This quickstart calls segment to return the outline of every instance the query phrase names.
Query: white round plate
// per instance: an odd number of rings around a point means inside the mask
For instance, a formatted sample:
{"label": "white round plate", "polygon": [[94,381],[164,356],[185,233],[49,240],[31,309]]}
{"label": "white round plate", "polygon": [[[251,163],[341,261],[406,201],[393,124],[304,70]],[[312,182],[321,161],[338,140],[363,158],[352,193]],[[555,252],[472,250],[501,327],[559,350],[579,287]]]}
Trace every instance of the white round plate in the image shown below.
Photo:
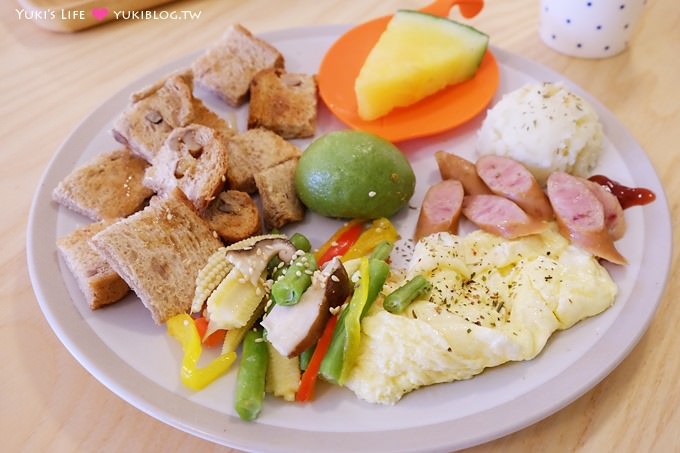
{"label": "white round plate", "polygon": [[[646,329],[655,312],[668,276],[671,252],[670,218],[663,189],[645,153],[617,120],[600,103],[566,80],[567,86],[593,103],[602,121],[606,135],[605,152],[596,173],[602,173],[625,184],[646,187],[657,193],[657,200],[648,206],[626,209],[627,235],[616,245],[631,263],[625,267],[608,267],[620,290],[613,308],[552,337],[543,352],[533,361],[513,363],[491,369],[470,380],[433,386],[412,392],[394,406],[372,405],[359,400],[348,390],[321,384],[313,404],[286,403],[268,396],[260,417],[254,422],[241,422],[232,407],[236,367],[206,389],[196,393],[183,388],[179,381],[180,347],[150,316],[134,294],[121,302],[94,312],[89,310],[72,277],[56,253],[55,240],[88,220],[52,203],[50,194],[57,183],[76,167],[99,153],[119,147],[110,136],[111,124],[127,103],[129,94],[172,71],[189,65],[196,55],[190,55],[145,76],[113,96],[82,122],[51,160],[33,200],[28,231],[28,263],[35,292],[46,319],[65,346],[92,375],[126,401],[159,420],[197,436],[235,448],[260,451],[328,451],[415,452],[450,450],[479,444],[523,428],[559,410],[601,381],[630,351]],[[439,179],[433,153],[440,148],[473,158],[475,133],[484,114],[448,133],[400,144],[417,173],[417,188],[410,205],[393,219],[404,237],[411,236],[425,189]],[[326,49],[347,27],[335,26],[273,32],[262,35],[285,55],[288,71],[314,73]],[[537,64],[494,48],[501,70],[500,90],[492,102],[528,81],[559,81],[563,77]],[[291,228],[306,233],[317,247],[338,227],[338,222],[309,214],[304,222]],[[344,127],[322,107],[320,111],[318,134]],[[198,96],[224,117],[234,114],[226,105],[199,91]],[[235,111],[240,128],[246,127],[247,106]]]}

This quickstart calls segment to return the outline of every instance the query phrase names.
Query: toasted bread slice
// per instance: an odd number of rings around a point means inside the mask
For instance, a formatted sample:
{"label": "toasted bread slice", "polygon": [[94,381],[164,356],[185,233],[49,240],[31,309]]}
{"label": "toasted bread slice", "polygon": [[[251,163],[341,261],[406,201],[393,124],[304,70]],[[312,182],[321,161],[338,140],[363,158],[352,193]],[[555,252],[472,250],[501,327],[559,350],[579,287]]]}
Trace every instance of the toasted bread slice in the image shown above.
{"label": "toasted bread slice", "polygon": [[289,223],[300,221],[304,218],[304,207],[299,199],[295,188],[294,179],[298,159],[291,159],[257,173],[254,178],[261,198],[263,208],[265,225],[269,228],[280,228]]}
{"label": "toasted bread slice", "polygon": [[208,259],[222,244],[204,220],[200,218],[190,203],[178,189],[168,194],[152,198],[147,208],[113,224],[94,236],[91,241],[95,248],[134,291],[152,315],[155,322],[161,324],[174,315],[188,311],[194,294],[196,276]]}
{"label": "toasted bread slice", "polygon": [[234,136],[227,143],[230,162],[227,174],[227,183],[229,188],[250,193],[254,193],[256,189],[254,178],[255,173],[271,167],[287,160],[301,156],[301,151],[294,145],[286,141],[278,135],[268,130],[261,128],[256,128]]}
{"label": "toasted bread slice", "polygon": [[154,159],[153,165],[147,169],[144,179],[144,184],[159,193],[167,193],[178,187],[199,211],[205,209],[208,205],[223,188],[228,165],[228,158],[225,139],[220,133],[209,127],[193,124],[185,127],[175,129],[168,137],[163,146]]}
{"label": "toasted bread slice", "polygon": [[112,221],[104,221],[82,226],[68,235],[57,240],[57,247],[67,266],[74,276],[89,306],[93,310],[120,300],[129,292],[129,287],[100,254],[91,247],[89,242],[92,237],[109,225]]}
{"label": "toasted bread slice", "polygon": [[127,149],[119,149],[101,155],[73,171],[59,183],[52,193],[53,200],[70,209],[86,216],[93,220],[114,219],[126,216],[140,209],[153,192],[143,185],[144,172],[148,165],[146,161],[134,155]]}
{"label": "toasted bread slice", "polygon": [[131,103],[119,117],[114,125],[112,132],[115,139],[119,142],[128,146],[133,152],[151,163],[167,137],[175,128],[187,126],[192,123],[205,125],[221,132],[226,136],[233,135],[233,130],[225,121],[205,106],[202,101],[193,96],[193,76],[190,70],[184,70],[173,74],[131,95]]}
{"label": "toasted bread slice", "polygon": [[233,243],[261,233],[261,218],[257,205],[250,195],[244,192],[232,190],[228,190],[220,193],[203,214],[203,218],[206,219],[211,229],[215,230],[225,243]]}
{"label": "toasted bread slice", "polygon": [[217,96],[232,106],[237,107],[245,102],[253,76],[263,69],[284,67],[284,59],[280,52],[268,43],[252,35],[250,31],[238,24],[229,28],[222,38],[192,64],[192,68],[197,84],[212,92]]}
{"label": "toasted bread slice", "polygon": [[314,76],[300,73],[288,73],[281,69],[271,69],[262,71],[255,75],[250,87],[251,94],[250,98],[248,128],[263,127],[273,131],[287,139],[310,137],[314,135],[316,127],[317,109],[317,84]]}

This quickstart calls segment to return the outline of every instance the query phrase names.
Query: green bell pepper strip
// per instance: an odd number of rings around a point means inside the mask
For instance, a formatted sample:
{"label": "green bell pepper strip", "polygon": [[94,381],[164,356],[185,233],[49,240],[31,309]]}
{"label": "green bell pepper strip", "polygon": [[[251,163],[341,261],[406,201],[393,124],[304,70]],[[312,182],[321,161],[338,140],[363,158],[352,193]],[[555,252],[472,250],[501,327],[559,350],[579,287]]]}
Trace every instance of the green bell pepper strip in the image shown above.
{"label": "green bell pepper strip", "polygon": [[[335,384],[339,384],[342,372],[345,362],[347,338],[347,331],[345,327],[346,319],[349,313],[350,304],[341,312],[328,350],[325,355],[320,368],[320,373],[323,378],[328,381]],[[378,296],[389,273],[389,267],[384,261],[376,260],[369,260],[369,271],[367,299],[360,314],[359,320],[364,317]],[[355,290],[355,295],[358,291],[359,290]]]}
{"label": "green bell pepper strip", "polygon": [[301,371],[305,371],[307,368],[312,356],[315,349],[315,345],[312,345],[307,349],[300,354],[299,364],[300,368]]}

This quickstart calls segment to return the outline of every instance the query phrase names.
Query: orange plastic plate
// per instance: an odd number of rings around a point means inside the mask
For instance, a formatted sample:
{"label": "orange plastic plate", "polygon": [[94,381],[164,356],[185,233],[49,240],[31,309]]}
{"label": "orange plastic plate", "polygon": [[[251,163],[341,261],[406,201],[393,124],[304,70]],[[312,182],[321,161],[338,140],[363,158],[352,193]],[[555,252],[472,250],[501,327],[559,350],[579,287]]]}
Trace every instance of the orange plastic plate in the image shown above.
{"label": "orange plastic plate", "polygon": [[364,121],[358,116],[354,85],[355,80],[367,56],[385,29],[392,16],[386,16],[362,24],[350,30],[336,41],[327,52],[321,64],[318,75],[318,83],[320,95],[326,105],[339,119],[352,128],[374,133],[392,142],[432,135],[459,126],[474,117],[487,106],[495,93],[499,82],[499,71],[496,61],[491,52],[487,51],[474,78],[460,84],[450,86],[410,106],[396,109],[385,116],[372,121]]}

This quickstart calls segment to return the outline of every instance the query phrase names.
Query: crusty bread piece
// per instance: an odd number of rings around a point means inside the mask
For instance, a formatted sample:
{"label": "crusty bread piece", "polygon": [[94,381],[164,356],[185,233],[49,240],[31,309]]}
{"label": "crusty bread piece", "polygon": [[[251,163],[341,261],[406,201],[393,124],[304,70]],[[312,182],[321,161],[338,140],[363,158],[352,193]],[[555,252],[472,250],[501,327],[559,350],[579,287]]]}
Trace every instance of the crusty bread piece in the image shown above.
{"label": "crusty bread piece", "polygon": [[192,77],[190,72],[173,74],[162,80],[138,92],[131,94],[131,104],[121,114],[114,125],[112,132],[117,141],[130,147],[133,152],[150,162],[161,147],[167,136],[174,128],[185,126],[193,122],[195,116],[192,89]]}
{"label": "crusty bread piece", "polygon": [[89,306],[93,310],[120,300],[128,293],[130,288],[125,282],[111,267],[104,258],[90,246],[89,242],[92,237],[109,225],[112,221],[104,221],[82,226],[68,235],[57,240],[57,247],[67,266],[71,271]]}
{"label": "crusty bread piece", "polygon": [[202,101],[193,96],[193,76],[190,70],[184,70],[173,74],[131,95],[131,103],[117,119],[112,131],[114,138],[119,142],[128,146],[135,153],[151,163],[167,137],[173,129],[195,123],[204,125],[220,131],[226,136],[232,135],[233,131],[227,123],[204,105]]}
{"label": "crusty bread piece", "polygon": [[257,206],[255,202],[248,193],[232,190],[228,190],[220,193],[203,214],[203,218],[206,219],[211,229],[215,230],[225,243],[233,243],[261,233],[261,217]]}
{"label": "crusty bread piece", "polygon": [[223,188],[228,165],[228,158],[225,138],[218,132],[211,128],[195,124],[189,126],[175,129],[168,136],[164,144],[154,159],[152,166],[147,169],[144,179],[144,184],[158,193],[167,193],[178,187],[199,211],[205,209],[208,205]]}
{"label": "crusty bread piece", "polygon": [[310,137],[314,135],[316,127],[317,109],[317,84],[314,76],[300,73],[288,73],[281,69],[271,69],[262,71],[255,75],[250,87],[250,96],[248,128],[263,127],[273,131],[287,139]]}
{"label": "crusty bread piece", "polygon": [[254,193],[256,189],[254,178],[255,173],[273,166],[290,159],[301,156],[301,151],[295,146],[271,131],[261,128],[256,128],[234,136],[227,141],[230,162],[226,177],[228,186],[231,189]]}
{"label": "crusty bread piece", "polygon": [[174,315],[188,311],[194,294],[196,277],[209,258],[222,244],[204,220],[200,218],[190,203],[178,189],[168,194],[152,198],[147,208],[111,225],[93,237],[91,243],[121,277],[127,282],[151,313],[155,322],[161,324]]}
{"label": "crusty bread piece", "polygon": [[304,208],[297,195],[294,182],[295,171],[299,159],[291,159],[257,173],[254,178],[261,198],[264,214],[265,225],[269,228],[280,228],[289,223],[300,221],[304,219]]}
{"label": "crusty bread piece", "polygon": [[198,98],[194,98],[194,109],[195,117],[192,123],[203,125],[211,128],[221,133],[225,137],[233,136],[235,132],[231,125],[217,114],[211,110]]}
{"label": "crusty bread piece", "polygon": [[143,176],[147,165],[146,161],[134,155],[127,149],[119,149],[101,155],[73,171],[59,183],[52,193],[53,200],[70,209],[94,220],[113,219],[126,216],[140,209],[153,192],[143,185]]}
{"label": "crusty bread piece", "polygon": [[284,59],[280,52],[268,43],[252,35],[250,31],[238,24],[229,28],[219,41],[193,63],[192,68],[197,84],[212,92],[217,96],[232,106],[237,107],[245,102],[253,76],[265,68],[284,68]]}

